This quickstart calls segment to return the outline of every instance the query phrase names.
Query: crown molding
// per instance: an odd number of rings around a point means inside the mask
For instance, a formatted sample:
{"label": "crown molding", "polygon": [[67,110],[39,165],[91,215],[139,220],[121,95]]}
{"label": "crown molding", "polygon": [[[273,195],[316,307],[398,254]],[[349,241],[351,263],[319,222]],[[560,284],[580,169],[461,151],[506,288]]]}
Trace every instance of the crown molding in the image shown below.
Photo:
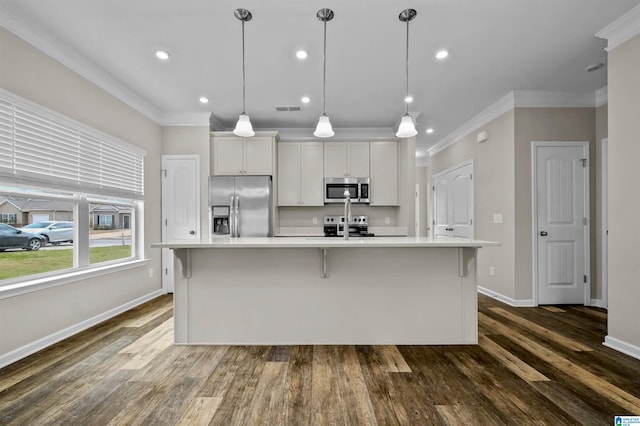
{"label": "crown molding", "polygon": [[505,113],[515,108],[515,101],[514,92],[510,92],[498,100],[441,140],[427,150],[428,156],[433,156],[472,132],[483,126]]}
{"label": "crown molding", "polygon": [[76,73],[158,124],[162,124],[162,115],[159,110],[128,87],[109,74],[102,70],[78,52],[67,47],[63,43],[57,42],[50,37],[43,37],[27,25],[0,6],[0,25],[13,34]]}
{"label": "crown molding", "polygon": [[596,108],[608,103],[608,86],[605,86],[595,91],[595,106]]}
{"label": "crown molding", "polygon": [[516,108],[564,108],[595,107],[595,97],[594,92],[571,92],[549,91],[540,91],[520,90],[514,92],[514,100]]}
{"label": "crown molding", "polygon": [[602,100],[600,91],[604,91],[605,102],[606,104],[606,86],[597,92],[572,92],[538,91],[519,90],[510,92],[441,140],[427,150],[430,157],[434,155],[510,110],[517,108],[593,108],[597,106],[598,100]]}
{"label": "crown molding", "polygon": [[207,112],[201,112],[197,113],[172,113],[164,114],[158,124],[162,126],[205,126],[210,127],[210,119],[211,113]]}
{"label": "crown molding", "polygon": [[[394,128],[384,127],[378,127],[376,128],[334,128],[335,135],[331,138],[326,140],[347,141],[374,141],[378,140],[393,141],[399,140],[395,135]],[[280,137],[280,141],[318,141],[323,139],[313,136],[314,128],[291,128],[269,129],[259,129],[262,130],[274,130],[278,132]]]}
{"label": "crown molding", "polygon": [[609,45],[604,49],[608,52],[637,35],[640,34],[640,5],[638,5],[595,34],[596,37],[602,38],[607,40]]}

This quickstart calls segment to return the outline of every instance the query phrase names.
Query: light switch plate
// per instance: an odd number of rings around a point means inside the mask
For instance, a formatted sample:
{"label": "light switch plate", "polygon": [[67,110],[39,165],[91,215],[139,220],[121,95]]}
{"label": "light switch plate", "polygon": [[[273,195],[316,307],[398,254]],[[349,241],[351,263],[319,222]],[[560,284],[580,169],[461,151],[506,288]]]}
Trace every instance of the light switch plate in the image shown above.
{"label": "light switch plate", "polygon": [[493,221],[495,224],[499,224],[503,223],[503,215],[501,214],[494,214],[493,217]]}

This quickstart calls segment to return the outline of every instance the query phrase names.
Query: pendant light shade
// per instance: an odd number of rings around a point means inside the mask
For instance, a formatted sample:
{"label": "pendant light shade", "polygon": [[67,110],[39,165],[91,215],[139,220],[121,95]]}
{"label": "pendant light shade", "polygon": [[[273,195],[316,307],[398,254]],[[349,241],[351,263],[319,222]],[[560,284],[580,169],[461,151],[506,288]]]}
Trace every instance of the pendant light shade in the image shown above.
{"label": "pendant light shade", "polygon": [[335,135],[334,131],[332,130],[332,126],[327,115],[324,114],[319,117],[319,120],[315,131],[314,132],[314,136],[318,137],[323,138],[331,137]]}
{"label": "pendant light shade", "polygon": [[412,137],[418,134],[417,133],[412,117],[408,114],[403,115],[397,132],[395,137],[405,138]]}
{"label": "pendant light shade", "polygon": [[234,134],[241,137],[251,137],[255,135],[255,133],[253,130],[252,125],[250,121],[249,116],[244,113],[240,115],[235,128],[233,131]]}
{"label": "pendant light shade", "polygon": [[334,18],[334,12],[330,9],[324,8],[317,12],[317,18],[324,23],[324,41],[323,64],[323,113],[320,117],[315,131],[314,132],[314,136],[322,138],[326,138],[334,136],[334,133],[329,118],[326,113],[326,23]]}
{"label": "pendant light shade", "polygon": [[242,77],[243,99],[243,108],[238,120],[235,128],[233,131],[234,134],[241,137],[251,137],[255,135],[249,117],[246,113],[245,98],[245,53],[244,30],[244,24],[252,19],[252,14],[246,9],[239,8],[234,11],[234,16],[242,22]]}
{"label": "pendant light shade", "polygon": [[418,134],[412,118],[408,113],[409,101],[408,103],[409,95],[409,22],[415,18],[417,14],[416,9],[406,9],[400,13],[399,18],[400,22],[406,22],[406,93],[405,102],[406,108],[397,132],[395,137],[405,138],[412,137]]}

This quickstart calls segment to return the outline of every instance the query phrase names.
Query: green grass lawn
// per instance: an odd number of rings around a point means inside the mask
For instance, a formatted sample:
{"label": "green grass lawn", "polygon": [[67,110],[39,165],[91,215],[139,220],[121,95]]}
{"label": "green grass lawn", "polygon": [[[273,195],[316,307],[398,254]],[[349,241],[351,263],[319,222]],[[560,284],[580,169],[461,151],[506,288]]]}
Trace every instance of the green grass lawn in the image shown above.
{"label": "green grass lawn", "polygon": [[[73,266],[73,249],[63,249],[61,250],[17,251],[0,252],[0,280],[70,268]],[[96,247],[90,249],[90,263],[93,264],[127,257],[131,256],[131,246],[123,246]]]}

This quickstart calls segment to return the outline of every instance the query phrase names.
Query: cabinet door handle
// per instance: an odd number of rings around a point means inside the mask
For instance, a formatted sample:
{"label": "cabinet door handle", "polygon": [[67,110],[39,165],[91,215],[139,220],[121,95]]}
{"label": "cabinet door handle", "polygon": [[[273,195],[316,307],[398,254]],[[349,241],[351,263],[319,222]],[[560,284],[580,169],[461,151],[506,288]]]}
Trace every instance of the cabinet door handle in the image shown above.
{"label": "cabinet door handle", "polygon": [[541,231],[540,234],[540,236],[544,236],[543,237],[548,235],[549,234],[545,231]]}

